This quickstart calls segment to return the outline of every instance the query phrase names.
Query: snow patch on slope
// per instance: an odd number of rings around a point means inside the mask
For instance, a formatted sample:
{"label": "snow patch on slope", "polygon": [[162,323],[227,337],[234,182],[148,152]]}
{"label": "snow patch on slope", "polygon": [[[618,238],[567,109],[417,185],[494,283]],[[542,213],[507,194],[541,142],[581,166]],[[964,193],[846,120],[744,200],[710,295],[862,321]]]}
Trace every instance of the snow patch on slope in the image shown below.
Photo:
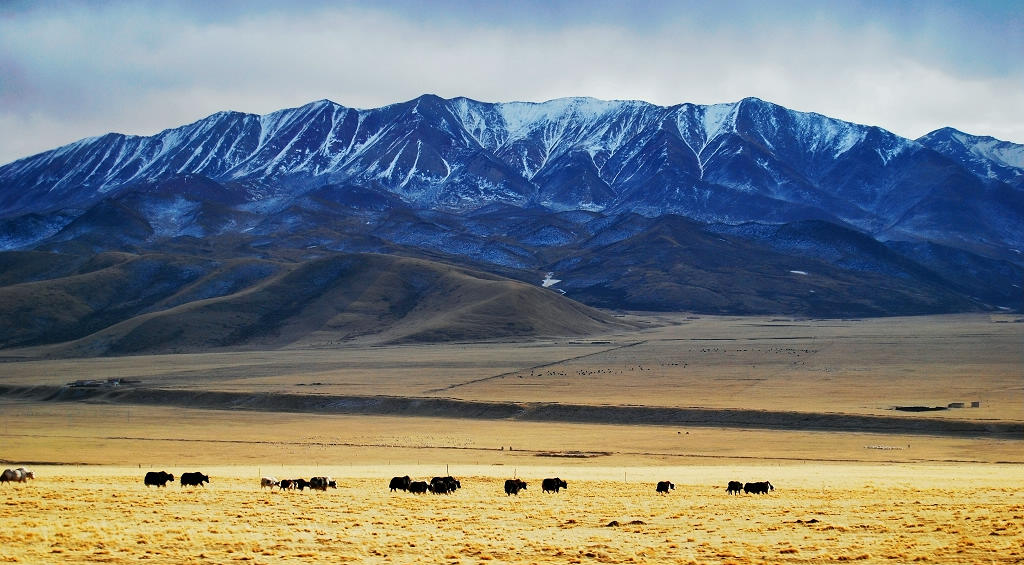
{"label": "snow patch on slope", "polygon": [[728,103],[724,104],[717,104],[706,106],[704,110],[702,124],[705,137],[705,142],[709,142],[721,134],[735,131],[736,127],[736,111],[739,105],[738,103]]}

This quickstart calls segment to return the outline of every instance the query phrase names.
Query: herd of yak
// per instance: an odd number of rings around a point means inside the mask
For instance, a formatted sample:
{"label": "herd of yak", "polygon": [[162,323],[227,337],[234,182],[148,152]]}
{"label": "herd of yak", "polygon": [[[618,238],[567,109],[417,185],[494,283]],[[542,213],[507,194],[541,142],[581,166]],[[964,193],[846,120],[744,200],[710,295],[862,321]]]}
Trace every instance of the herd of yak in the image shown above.
{"label": "herd of yak", "polygon": [[[420,494],[429,492],[435,494],[451,494],[462,486],[460,481],[451,476],[443,477],[434,477],[429,481],[412,481],[409,476],[393,477],[389,484],[390,492],[401,490],[416,494]],[[261,477],[260,488],[278,488],[282,490],[302,490],[307,489],[325,491],[329,488],[337,488],[337,482],[329,477],[318,476],[307,480],[302,478],[279,480],[273,477]],[[743,483],[739,481],[729,481],[726,489],[728,494],[766,494],[775,489],[769,481]],[[21,467],[16,469],[5,469],[0,476],[0,482],[23,482],[35,478],[33,472]],[[143,481],[146,486],[162,487],[175,480],[174,475],[163,471],[151,471],[146,473]],[[208,475],[198,472],[187,472],[180,475],[180,486],[204,486],[211,481]],[[542,492],[558,493],[560,489],[568,489],[567,481],[557,478],[544,478],[541,483]],[[505,480],[504,489],[507,496],[518,495],[520,491],[527,489],[527,483],[520,478]],[[656,486],[656,493],[667,494],[676,487],[669,481],[659,481]]]}

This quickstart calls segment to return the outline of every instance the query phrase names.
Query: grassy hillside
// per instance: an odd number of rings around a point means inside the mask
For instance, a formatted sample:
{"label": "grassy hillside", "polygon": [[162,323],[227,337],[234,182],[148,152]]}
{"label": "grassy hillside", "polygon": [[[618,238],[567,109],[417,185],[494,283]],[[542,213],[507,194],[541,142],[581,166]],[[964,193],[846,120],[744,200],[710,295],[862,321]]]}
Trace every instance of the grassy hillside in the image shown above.
{"label": "grassy hillside", "polygon": [[277,347],[291,344],[324,345],[360,338],[389,343],[583,335],[616,327],[620,324],[608,315],[569,300],[548,290],[477,271],[417,259],[367,254],[337,254],[301,261],[246,259],[219,261],[178,255],[109,253],[86,259],[62,255],[63,263],[43,254],[4,254],[7,284],[0,288],[0,317],[11,322],[0,328],[0,347],[66,344],[53,349],[54,354],[78,356],[192,351],[226,347]]}

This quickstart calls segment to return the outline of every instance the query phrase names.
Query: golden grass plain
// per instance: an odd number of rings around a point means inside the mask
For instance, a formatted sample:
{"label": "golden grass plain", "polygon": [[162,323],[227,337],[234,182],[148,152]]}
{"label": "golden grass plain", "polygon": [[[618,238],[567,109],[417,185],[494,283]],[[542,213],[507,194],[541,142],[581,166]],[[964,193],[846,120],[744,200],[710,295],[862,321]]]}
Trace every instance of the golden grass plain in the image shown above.
{"label": "golden grass plain", "polygon": [[[212,480],[206,488],[144,487],[141,470],[132,467],[36,467],[37,481],[0,488],[0,561],[22,563],[91,562],[116,563],[311,563],[811,563],[834,562],[891,563],[1016,563],[1024,559],[1024,509],[1018,467],[1001,465],[765,465],[638,468],[575,467],[560,475],[570,486],[559,494],[541,493],[540,480],[551,468],[524,467],[517,470],[530,486],[517,497],[506,497],[501,485],[512,469],[459,465],[449,469],[464,485],[452,495],[390,493],[387,479],[396,472],[424,478],[447,471],[444,466],[213,467],[205,470]],[[340,487],[326,492],[262,490],[257,486],[260,472],[280,477],[331,475]],[[726,480],[770,478],[778,489],[767,495],[725,495]],[[671,479],[677,487],[668,496],[654,493],[654,481]]]}
{"label": "golden grass plain", "polygon": [[[0,484],[0,561],[31,563],[69,562],[652,563],[779,563],[857,562],[1011,563],[1024,561],[1024,437],[816,431],[812,430],[559,421],[555,422],[208,409],[99,402],[39,402],[0,397],[0,464],[33,466],[39,478],[26,484]],[[671,315],[643,330],[589,339],[377,347],[354,343],[340,348],[303,344],[282,350],[60,360],[45,359],[45,350],[0,351],[0,385],[62,384],[79,379],[129,378],[162,390],[436,397],[467,400],[751,409],[877,416],[894,415],[893,406],[981,402],[981,407],[914,413],[913,418],[1016,423],[1024,422],[1024,327],[1016,317],[976,315],[860,320],[804,320]],[[385,488],[391,475],[427,478],[447,471],[463,480],[464,488],[450,496],[391,494]],[[342,486],[327,493],[259,491],[259,474],[288,478],[333,475]],[[141,484],[145,470],[203,471],[213,479],[207,489],[147,488]],[[771,480],[778,490],[768,495],[726,496],[728,480]],[[539,478],[560,475],[571,487],[557,496],[540,493]],[[522,476],[532,485],[519,497],[505,497],[502,480]],[[678,488],[666,497],[653,493],[657,480],[672,480]]]}
{"label": "golden grass plain", "polygon": [[921,417],[1024,420],[1024,345],[1024,325],[1017,316],[980,314],[850,320],[691,316],[675,314],[643,319],[650,328],[594,338],[484,343],[453,343],[393,346],[359,345],[317,347],[317,343],[276,350],[47,360],[47,348],[0,351],[0,384],[62,384],[78,379],[127,377],[163,389],[286,392],[309,394],[376,395],[453,398],[471,400],[699,407],[891,415],[895,405],[929,405],[981,401],[981,409],[917,414]]}

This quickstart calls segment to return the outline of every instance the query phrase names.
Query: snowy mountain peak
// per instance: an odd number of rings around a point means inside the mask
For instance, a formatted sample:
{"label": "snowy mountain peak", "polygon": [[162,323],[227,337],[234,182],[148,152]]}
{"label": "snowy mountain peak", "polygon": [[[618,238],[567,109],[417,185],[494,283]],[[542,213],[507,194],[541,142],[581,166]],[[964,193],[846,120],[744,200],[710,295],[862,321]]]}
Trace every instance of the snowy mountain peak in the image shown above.
{"label": "snowy mountain peak", "polygon": [[[873,233],[885,230],[893,238],[934,228],[921,214],[940,214],[944,194],[980,193],[982,189],[962,183],[1007,183],[1015,188],[1024,185],[1022,146],[943,129],[914,142],[883,130],[784,107],[752,97],[724,104],[659,106],[641,101],[611,101],[585,97],[560,98],[541,102],[486,103],[466,98],[445,99],[429,93],[408,101],[373,109],[354,110],[325,99],[263,115],[226,111],[152,136],[105,135],[80,141],[0,167],[0,218],[88,206],[139,186],[194,174],[245,192],[238,197],[285,203],[324,186],[344,186],[377,192],[417,208],[464,213],[494,204],[658,216],[671,213],[706,221],[736,222],[816,218],[847,223]],[[1008,219],[995,237],[1000,240],[1016,229]],[[1012,202],[995,208],[1017,210]]]}
{"label": "snowy mountain peak", "polygon": [[1024,168],[1024,145],[1003,141],[990,136],[981,136],[969,134],[950,127],[946,127],[931,132],[922,137],[918,141],[926,145],[933,146],[945,145],[949,147],[959,146],[979,157],[987,158],[1009,167]]}
{"label": "snowy mountain peak", "polygon": [[1015,184],[1024,188],[1024,145],[1003,141],[990,136],[979,136],[966,133],[950,127],[946,127],[931,132],[916,140],[923,145],[964,163],[977,175],[990,179]]}

